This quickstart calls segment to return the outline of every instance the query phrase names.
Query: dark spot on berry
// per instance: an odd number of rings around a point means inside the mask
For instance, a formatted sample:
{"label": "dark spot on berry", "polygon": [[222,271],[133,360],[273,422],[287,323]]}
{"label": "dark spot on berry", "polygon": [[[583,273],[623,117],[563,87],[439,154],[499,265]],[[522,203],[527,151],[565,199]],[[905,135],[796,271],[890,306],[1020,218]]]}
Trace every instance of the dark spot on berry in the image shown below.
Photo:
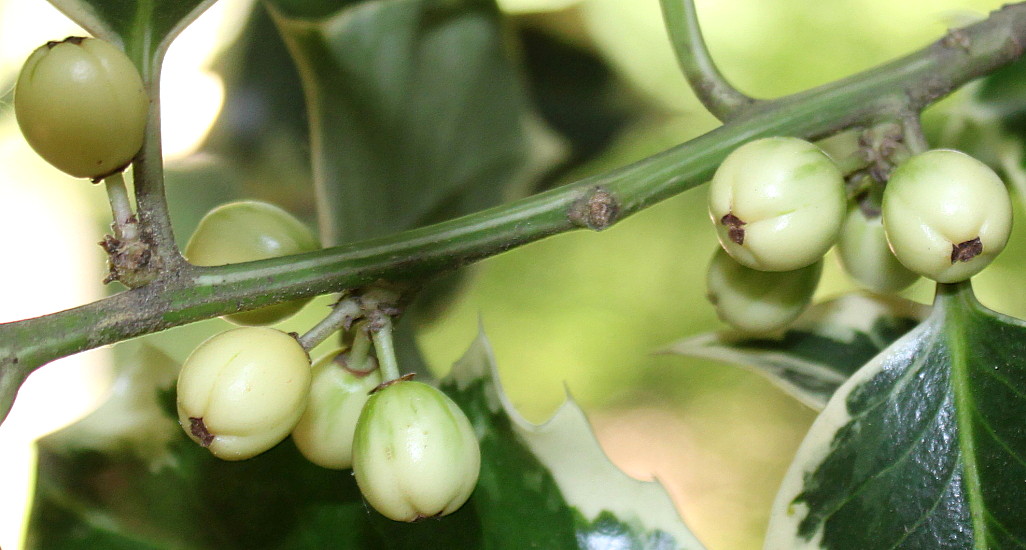
{"label": "dark spot on berry", "polygon": [[966,241],[952,246],[951,261],[952,265],[958,262],[967,262],[983,252],[983,246],[979,237]]}
{"label": "dark spot on berry", "polygon": [[215,437],[207,429],[202,418],[190,417],[190,430],[192,434],[200,440],[200,444],[204,447],[209,447]]}
{"label": "dark spot on berry", "polygon": [[746,223],[731,213],[729,213],[721,218],[720,223],[728,228],[728,236],[731,241],[739,245],[744,245],[745,231],[743,227]]}

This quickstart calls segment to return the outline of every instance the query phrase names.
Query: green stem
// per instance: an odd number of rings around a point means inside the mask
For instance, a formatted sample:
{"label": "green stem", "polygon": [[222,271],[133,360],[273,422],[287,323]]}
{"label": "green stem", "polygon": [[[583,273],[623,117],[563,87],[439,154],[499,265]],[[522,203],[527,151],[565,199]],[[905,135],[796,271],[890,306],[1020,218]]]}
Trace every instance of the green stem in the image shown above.
{"label": "green stem", "polygon": [[362,314],[360,306],[354,299],[343,298],[336,304],[328,315],[298,339],[303,348],[308,352],[356,318]]}
{"label": "green stem", "polygon": [[160,120],[160,69],[165,50],[152,52],[142,49],[136,54],[142,56],[140,71],[150,100],[150,104],[144,140],[141,150],[133,162],[133,182],[139,223],[152,244],[157,260],[152,264],[163,267],[163,274],[172,276],[187,265],[176,244],[165,193]]}
{"label": "green stem", "polygon": [[373,341],[383,382],[387,382],[398,379],[401,375],[396,358],[392,336],[393,326],[390,317],[381,314],[380,318],[374,321],[375,326],[370,329],[371,337]]}
{"label": "green stem", "polygon": [[753,104],[756,100],[740,92],[729,83],[716,66],[708,50],[702,35],[693,0],[660,0],[668,33],[680,67],[693,90],[704,106],[720,120],[725,121],[732,118],[742,109]]}
{"label": "green stem", "polygon": [[112,210],[113,226],[115,237],[122,241],[129,241],[137,239],[137,223],[135,219],[122,171],[107,177],[104,181],[110,205]]}
{"label": "green stem", "polygon": [[349,351],[347,369],[353,372],[362,373],[368,373],[378,366],[374,363],[368,365],[372,343],[365,326],[354,327],[355,333],[352,346]]}
{"label": "green stem", "polygon": [[380,280],[400,283],[429,277],[552,235],[584,227],[602,229],[661,200],[704,183],[727,154],[745,142],[765,136],[786,135],[814,139],[878,119],[882,113],[901,114],[918,111],[967,82],[1017,59],[1026,43],[1026,5],[1020,4],[998,10],[986,20],[963,29],[969,48],[947,46],[943,40],[903,58],[849,78],[796,95],[754,105],[730,123],[696,139],[617,170],[461,218],[388,236],[300,255],[218,267],[195,267],[184,263],[172,276],[75,309],[17,322],[0,324],[0,416],[6,416],[18,386],[35,368],[60,357],[199,320],[301,298],[362,287]]}
{"label": "green stem", "polygon": [[921,124],[921,120],[918,113],[906,115],[902,120],[902,130],[904,143],[912,155],[916,155],[929,150],[929,145],[924,134]]}

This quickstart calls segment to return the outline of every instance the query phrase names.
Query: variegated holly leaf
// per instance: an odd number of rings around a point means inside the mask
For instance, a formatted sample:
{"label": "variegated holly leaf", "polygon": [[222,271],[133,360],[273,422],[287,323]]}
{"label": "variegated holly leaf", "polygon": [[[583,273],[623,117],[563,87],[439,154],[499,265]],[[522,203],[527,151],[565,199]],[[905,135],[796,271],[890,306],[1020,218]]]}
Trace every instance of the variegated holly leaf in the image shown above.
{"label": "variegated holly leaf", "polygon": [[1026,430],[1026,322],[996,313],[978,304],[968,283],[940,286],[931,316],[854,374],[834,395],[805,438],[783,484],[773,509],[765,548],[787,550],[807,548],[842,549],[894,548],[923,549],[1004,549],[1026,547]]}
{"label": "variegated holly leaf", "polygon": [[897,339],[914,327],[924,318],[929,308],[906,300],[866,294],[851,294],[812,307],[783,333],[772,337],[757,337],[729,331],[702,334],[679,341],[667,348],[666,352],[733,363],[764,375],[776,385],[810,407],[818,410],[824,407],[832,394],[860,367]]}
{"label": "variegated holly leaf", "polygon": [[[492,536],[519,541],[515,548],[650,549],[696,549],[702,547],[680,518],[664,488],[656,482],[645,482],[630,478],[608,460],[598,443],[582,410],[569,398],[547,422],[541,425],[532,424],[521,417],[502,390],[490,346],[482,332],[442,384],[442,388],[469,414],[481,439],[482,453],[482,480],[474,495],[475,503],[503,513],[507,521],[496,519]],[[525,533],[512,518],[519,522],[547,524],[543,538],[535,538],[540,533]]]}
{"label": "variegated holly leaf", "polygon": [[86,419],[40,440],[36,493],[28,534],[27,549],[296,549],[384,549],[519,550],[530,548],[693,550],[702,548],[683,523],[660,485],[631,479],[610,463],[601,451],[581,410],[569,400],[550,421],[539,427],[524,421],[513,409],[499,386],[492,354],[482,334],[441,385],[467,413],[481,442],[482,468],[478,485],[469,502],[451,516],[408,524],[391,521],[372,511],[364,502],[350,472],[323,469],[306,461],[289,439],[259,457],[239,462],[223,462],[191,441],[177,425],[173,387],[177,363],[145,343],[129,354],[108,402]]}

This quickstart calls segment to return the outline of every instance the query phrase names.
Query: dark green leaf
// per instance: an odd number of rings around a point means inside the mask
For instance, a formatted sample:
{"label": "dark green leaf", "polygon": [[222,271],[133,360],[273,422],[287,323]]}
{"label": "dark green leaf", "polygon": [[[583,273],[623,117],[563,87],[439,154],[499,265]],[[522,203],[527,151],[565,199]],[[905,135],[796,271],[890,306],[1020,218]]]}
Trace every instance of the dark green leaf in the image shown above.
{"label": "dark green leaf", "polygon": [[501,201],[505,187],[522,177],[530,159],[524,121],[526,110],[522,89],[504,48],[504,39],[499,12],[492,1],[393,0],[347,4],[328,18],[296,17],[293,2],[272,2],[272,12],[300,70],[306,92],[323,241],[329,245],[377,236],[470,212]]}
{"label": "dark green leaf", "polygon": [[1026,492],[1022,491],[1026,474],[1026,363],[1026,322],[989,311],[976,301],[968,282],[957,285],[940,285],[932,315],[865,366],[839,389],[811,429],[785,479],[774,507],[766,548],[777,549],[814,548],[845,549],[890,548],[969,549],[1026,548]]}
{"label": "dark green leaf", "polygon": [[532,25],[529,18],[525,18],[518,30],[521,57],[530,99],[547,125],[565,141],[568,150],[567,157],[535,184],[535,189],[544,189],[562,183],[561,179],[571,171],[586,163],[605,151],[624,128],[638,113],[634,112],[627,85],[617,77],[616,73],[598,53],[538,25]]}
{"label": "dark green leaf", "polygon": [[822,409],[838,387],[863,365],[921,321],[928,309],[907,300],[859,294],[851,294],[813,307],[782,334],[775,337],[754,337],[735,332],[706,333],[685,339],[670,346],[666,352],[733,363],[753,370],[765,376],[780,388],[814,409]]}
{"label": "dark green leaf", "polygon": [[121,44],[140,67],[149,67],[149,60],[165,50],[170,40],[217,0],[49,0],[53,5],[95,36]]}

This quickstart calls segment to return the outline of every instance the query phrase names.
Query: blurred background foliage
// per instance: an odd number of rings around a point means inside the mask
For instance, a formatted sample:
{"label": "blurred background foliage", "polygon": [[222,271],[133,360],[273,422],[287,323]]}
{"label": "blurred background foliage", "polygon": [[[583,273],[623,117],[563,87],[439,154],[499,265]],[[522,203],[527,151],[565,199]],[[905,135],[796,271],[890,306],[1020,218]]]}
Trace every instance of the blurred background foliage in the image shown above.
{"label": "blurred background foliage", "polygon": [[[611,458],[631,475],[664,481],[686,520],[711,549],[758,548],[773,494],[814,413],[755,375],[729,366],[659,354],[657,350],[682,337],[722,328],[704,297],[705,268],[716,241],[706,215],[703,187],[664,202],[601,233],[577,232],[551,238],[481,262],[444,301],[415,315],[421,351],[432,370],[443,374],[483,326],[494,346],[506,390],[527,419],[542,422],[570,392],[588,413]],[[512,197],[622,165],[704,133],[718,124],[697,102],[680,75],[667,42],[657,0],[501,0],[508,17],[509,52],[520,68],[536,116],[530,121],[540,168],[535,179],[507,193]],[[213,206],[239,197],[272,201],[313,223],[315,218],[302,95],[289,58],[261,6],[244,0],[222,0],[172,47],[162,82],[169,199],[178,237],[183,244],[202,215]],[[103,192],[63,176],[33,157],[17,132],[10,106],[12,82],[24,57],[38,44],[76,31],[42,0],[0,1],[0,142],[0,217],[6,237],[0,243],[11,267],[0,290],[0,321],[14,320],[72,306],[99,297],[103,266],[97,242],[110,221]],[[773,97],[830,81],[896,57],[1000,6],[998,0],[834,0],[696,0],[707,40],[725,75],[756,97]],[[1000,166],[1013,184],[1021,184],[1022,122],[1018,72],[1012,71],[948,100],[928,115],[928,129],[936,144],[959,145]],[[3,451],[72,419],[97,401],[110,377],[110,355],[100,350],[41,369],[0,432]],[[1020,223],[1010,247],[976,282],[982,302],[1000,311],[1026,317],[1026,296],[1018,283],[1026,252]],[[15,494],[1,510],[0,546],[15,547],[20,517],[19,487],[28,487],[29,462],[7,458],[0,486]],[[176,359],[183,359],[200,340],[228,324],[215,320],[176,329],[149,339]],[[817,300],[855,289],[831,258]],[[303,332],[326,311],[327,299],[319,299],[280,328]],[[907,295],[928,302],[932,289],[921,281]]]}

